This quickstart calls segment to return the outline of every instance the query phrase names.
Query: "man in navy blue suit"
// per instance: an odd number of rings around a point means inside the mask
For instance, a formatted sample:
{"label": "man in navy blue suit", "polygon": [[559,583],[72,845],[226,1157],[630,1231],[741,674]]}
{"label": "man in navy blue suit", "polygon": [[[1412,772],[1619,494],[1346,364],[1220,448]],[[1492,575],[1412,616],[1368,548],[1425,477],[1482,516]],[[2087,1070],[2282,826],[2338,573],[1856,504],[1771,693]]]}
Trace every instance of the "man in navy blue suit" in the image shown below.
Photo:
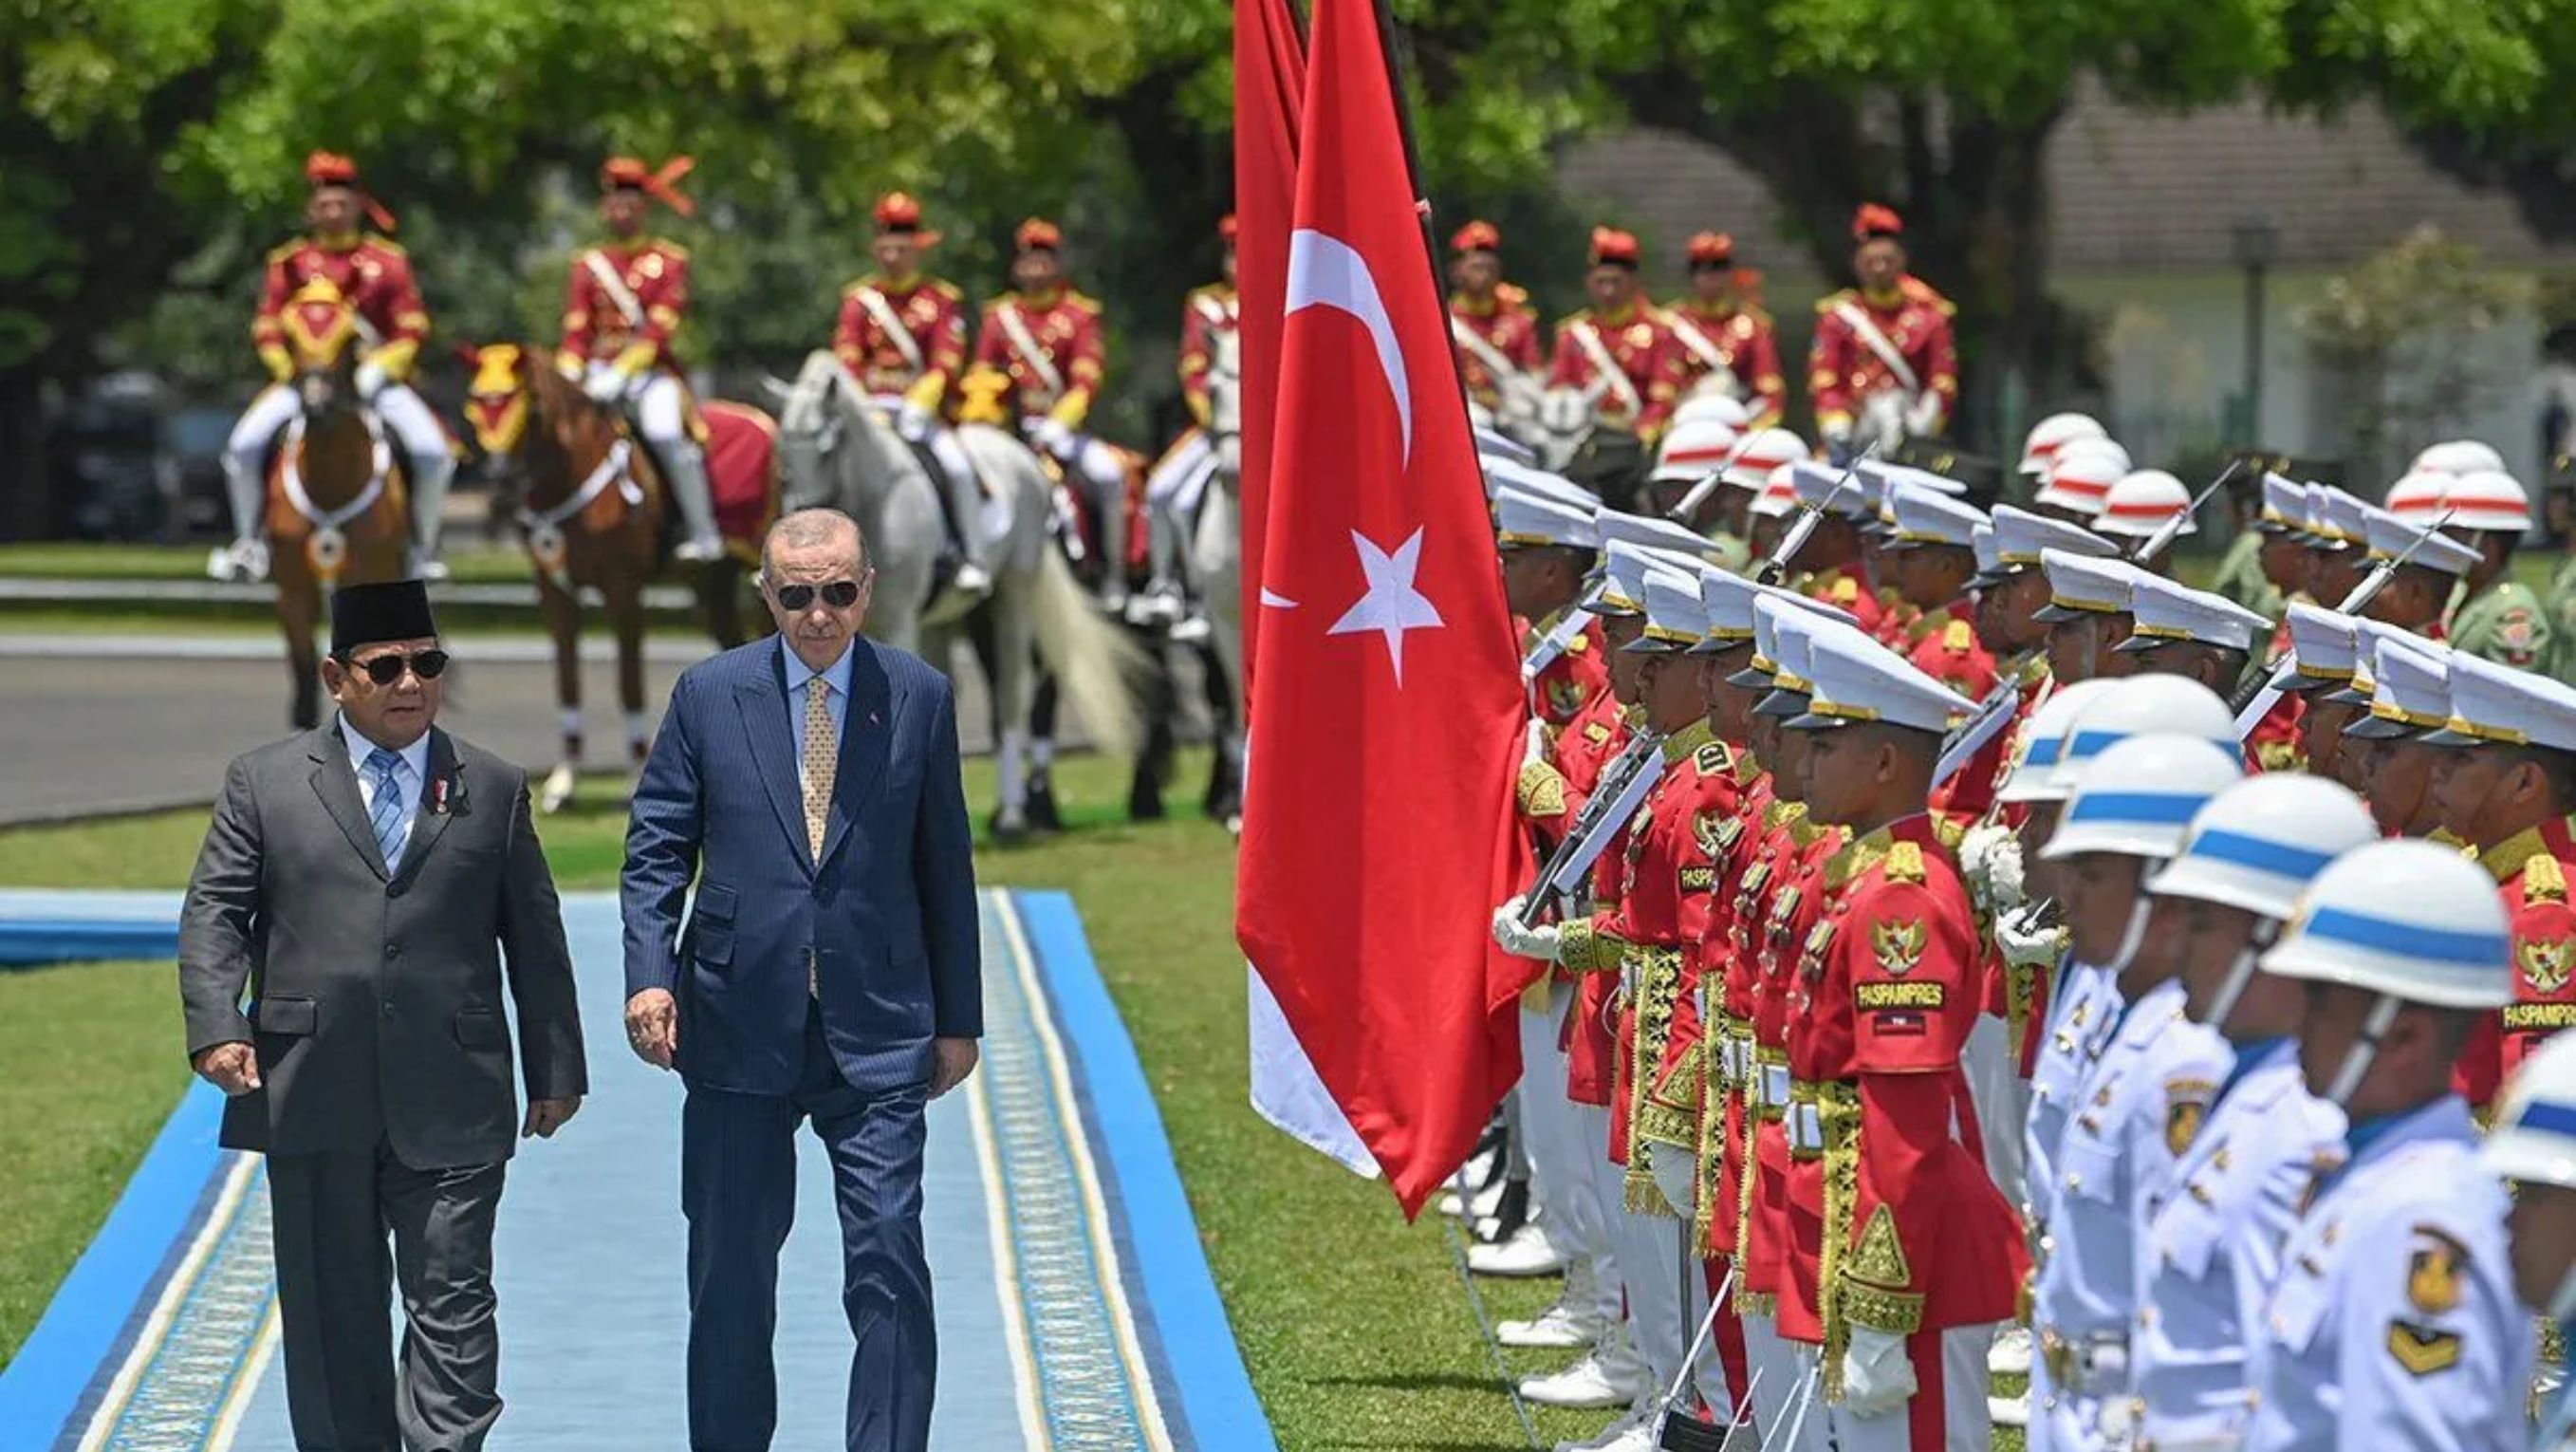
{"label": "man in navy blue suit", "polygon": [[[920,1217],[926,1105],[972,1073],[982,1030],[978,918],[951,684],[922,660],[859,637],[874,576],[858,526],[836,510],[805,510],[782,518],[765,541],[762,588],[780,636],[722,653],[681,676],[634,795],[622,887],[630,1044],[649,1063],[678,1070],[685,1084],[682,1196],[688,1227],[690,1445],[698,1452],[769,1448],[778,1405],[772,1356],[777,1258],[793,1217],[794,1130],[809,1117],[831,1162],[844,1249],[844,1307],[856,1338],[845,1421],[849,1452],[915,1452],[928,1446],[936,1335]],[[681,907],[694,875],[698,890],[683,927]]]}

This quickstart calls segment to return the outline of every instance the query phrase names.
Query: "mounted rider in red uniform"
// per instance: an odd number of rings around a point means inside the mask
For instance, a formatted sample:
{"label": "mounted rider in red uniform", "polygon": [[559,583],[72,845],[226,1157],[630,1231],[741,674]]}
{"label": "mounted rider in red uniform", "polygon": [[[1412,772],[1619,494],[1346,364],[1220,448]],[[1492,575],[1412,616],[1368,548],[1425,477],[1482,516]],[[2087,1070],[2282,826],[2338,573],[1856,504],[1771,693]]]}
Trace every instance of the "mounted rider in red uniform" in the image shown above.
{"label": "mounted rider in red uniform", "polygon": [[687,305],[688,252],[675,243],[645,235],[644,222],[655,199],[687,218],[695,206],[674,184],[695,165],[690,157],[675,158],[656,169],[633,157],[617,157],[602,166],[601,218],[609,240],[576,253],[570,265],[557,369],[601,405],[630,409],[638,431],[663,469],[685,530],[673,557],[690,563],[721,559],[725,549],[716,524],[703,444],[703,429],[672,347]]}
{"label": "mounted rider in red uniform", "polygon": [[960,557],[954,587],[975,595],[989,594],[992,584],[981,524],[982,491],[972,463],[952,428],[966,356],[966,303],[958,287],[924,270],[921,255],[939,242],[941,233],[923,227],[919,202],[901,191],[880,197],[873,211],[877,231],[870,248],[878,268],[845,287],[832,349],[861,389],[893,418],[899,435],[928,451],[939,467],[946,516]]}
{"label": "mounted rider in red uniform", "polygon": [[1688,244],[1690,293],[1664,312],[1674,343],[1670,358],[1680,397],[1714,390],[1744,402],[1751,417],[1747,429],[1776,425],[1785,410],[1786,396],[1772,317],[1746,297],[1748,274],[1736,268],[1732,238],[1721,232],[1700,232]]}
{"label": "mounted rider in red uniform", "polygon": [[1026,440],[1062,463],[1089,495],[1099,521],[1099,540],[1108,565],[1102,576],[1102,603],[1112,611],[1123,611],[1126,599],[1127,461],[1118,450],[1082,431],[1106,368],[1100,303],[1065,284],[1061,266],[1062,232],[1052,221],[1031,217],[1015,232],[1014,288],[985,304],[973,359],[976,393],[990,393],[1005,417],[1019,418]]}
{"label": "mounted rider in red uniform", "polygon": [[1821,298],[1809,360],[1809,387],[1821,436],[1838,458],[1877,438],[1890,448],[1906,437],[1930,438],[1945,432],[1958,397],[1956,353],[1950,318],[1955,310],[1945,297],[1906,271],[1902,221],[1892,209],[1873,203],[1860,207],[1853,222],[1854,270],[1860,286]]}
{"label": "mounted rider in red uniform", "polygon": [[[1238,378],[1240,305],[1236,287],[1236,216],[1230,212],[1220,219],[1217,231],[1223,245],[1221,278],[1191,290],[1184,301],[1177,373],[1192,425],[1156,463],[1147,483],[1150,579],[1145,596],[1131,606],[1131,620],[1172,625],[1177,639],[1201,640],[1210,627],[1196,600],[1189,561],[1195,523],[1208,486],[1222,470],[1237,466],[1239,419],[1232,393]],[[1216,392],[1219,383],[1229,391],[1222,401]]]}
{"label": "mounted rider in red uniform", "polygon": [[230,436],[223,462],[236,539],[209,556],[208,573],[218,579],[262,579],[268,572],[268,551],[263,537],[268,453],[277,436],[301,411],[294,391],[286,386],[294,370],[283,329],[289,302],[310,281],[327,281],[355,307],[361,353],[353,382],[378,419],[395,433],[407,458],[414,523],[414,572],[435,577],[445,574],[437,560],[438,520],[456,464],[451,442],[435,416],[408,384],[430,324],[405,250],[378,233],[359,230],[362,215],[386,233],[394,229],[391,215],[361,189],[355,164],[345,157],[318,150],[307,157],[307,235],[271,251],[252,338],[273,382],[255,398]]}
{"label": "mounted rider in red uniform", "polygon": [[1450,326],[1462,377],[1471,401],[1495,422],[1535,412],[1544,363],[1539,320],[1524,290],[1503,279],[1499,230],[1491,223],[1477,219],[1462,226],[1452,237]]}

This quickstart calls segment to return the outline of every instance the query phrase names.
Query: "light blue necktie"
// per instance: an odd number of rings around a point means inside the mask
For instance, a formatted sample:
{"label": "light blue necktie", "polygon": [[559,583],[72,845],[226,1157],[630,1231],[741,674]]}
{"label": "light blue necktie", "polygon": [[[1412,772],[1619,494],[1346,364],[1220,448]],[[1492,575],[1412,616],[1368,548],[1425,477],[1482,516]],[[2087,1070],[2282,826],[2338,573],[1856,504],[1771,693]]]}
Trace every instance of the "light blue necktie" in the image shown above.
{"label": "light blue necktie", "polygon": [[370,823],[388,871],[392,871],[398,863],[408,825],[402,812],[402,797],[397,775],[402,760],[397,753],[378,746],[368,756],[366,763],[374,784]]}

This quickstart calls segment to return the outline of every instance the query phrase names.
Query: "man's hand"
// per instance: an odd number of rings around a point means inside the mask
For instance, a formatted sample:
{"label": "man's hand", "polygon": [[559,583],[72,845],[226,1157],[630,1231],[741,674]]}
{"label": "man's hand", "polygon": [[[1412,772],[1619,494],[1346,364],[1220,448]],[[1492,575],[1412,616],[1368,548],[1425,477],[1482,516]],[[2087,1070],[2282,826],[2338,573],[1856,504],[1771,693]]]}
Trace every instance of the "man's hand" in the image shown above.
{"label": "man's hand", "polygon": [[1908,1355],[1905,1336],[1864,1326],[1853,1326],[1843,1362],[1844,1412],[1856,1418],[1869,1419],[1901,1412],[1920,1386]]}
{"label": "man's hand", "polygon": [[907,398],[900,406],[896,419],[897,431],[907,441],[918,444],[927,442],[931,435],[934,420],[930,410]]}
{"label": "man's hand", "polygon": [[522,1139],[531,1137],[550,1138],[579,1111],[582,1101],[579,1096],[565,1098],[532,1100],[528,1106],[521,1133]]}
{"label": "man's hand", "polygon": [[648,987],[631,996],[626,1005],[625,1019],[630,1045],[636,1054],[647,1063],[666,1070],[673,1068],[678,1042],[675,999],[669,990]]}
{"label": "man's hand", "polygon": [[246,1041],[233,1041],[212,1046],[199,1053],[193,1061],[194,1071],[220,1089],[228,1096],[236,1097],[261,1089],[262,1081],[253,1046]]}
{"label": "man's hand", "polygon": [[583,389],[594,402],[604,407],[615,405],[624,397],[633,381],[630,375],[620,369],[610,368],[590,376]]}
{"label": "man's hand", "polygon": [[930,1098],[936,1099],[963,1083],[971,1074],[979,1061],[979,1048],[976,1039],[942,1037],[934,1040],[934,1062],[929,1091]]}
{"label": "man's hand", "polygon": [[1517,956],[1548,962],[1556,961],[1560,951],[1561,930],[1556,924],[1527,928],[1520,925],[1519,918],[1527,895],[1516,895],[1495,910],[1492,920],[1492,934],[1499,947]]}

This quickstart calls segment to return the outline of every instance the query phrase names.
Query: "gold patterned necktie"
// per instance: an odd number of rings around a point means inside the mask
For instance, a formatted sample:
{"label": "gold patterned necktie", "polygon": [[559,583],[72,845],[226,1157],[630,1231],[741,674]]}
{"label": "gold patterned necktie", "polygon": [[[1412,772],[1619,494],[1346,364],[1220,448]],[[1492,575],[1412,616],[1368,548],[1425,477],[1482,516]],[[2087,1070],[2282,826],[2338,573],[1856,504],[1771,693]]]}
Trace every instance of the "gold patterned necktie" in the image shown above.
{"label": "gold patterned necktie", "polygon": [[807,681],[803,765],[803,804],[810,851],[815,862],[820,862],[837,767],[837,744],[828,705],[831,686],[818,674]]}

